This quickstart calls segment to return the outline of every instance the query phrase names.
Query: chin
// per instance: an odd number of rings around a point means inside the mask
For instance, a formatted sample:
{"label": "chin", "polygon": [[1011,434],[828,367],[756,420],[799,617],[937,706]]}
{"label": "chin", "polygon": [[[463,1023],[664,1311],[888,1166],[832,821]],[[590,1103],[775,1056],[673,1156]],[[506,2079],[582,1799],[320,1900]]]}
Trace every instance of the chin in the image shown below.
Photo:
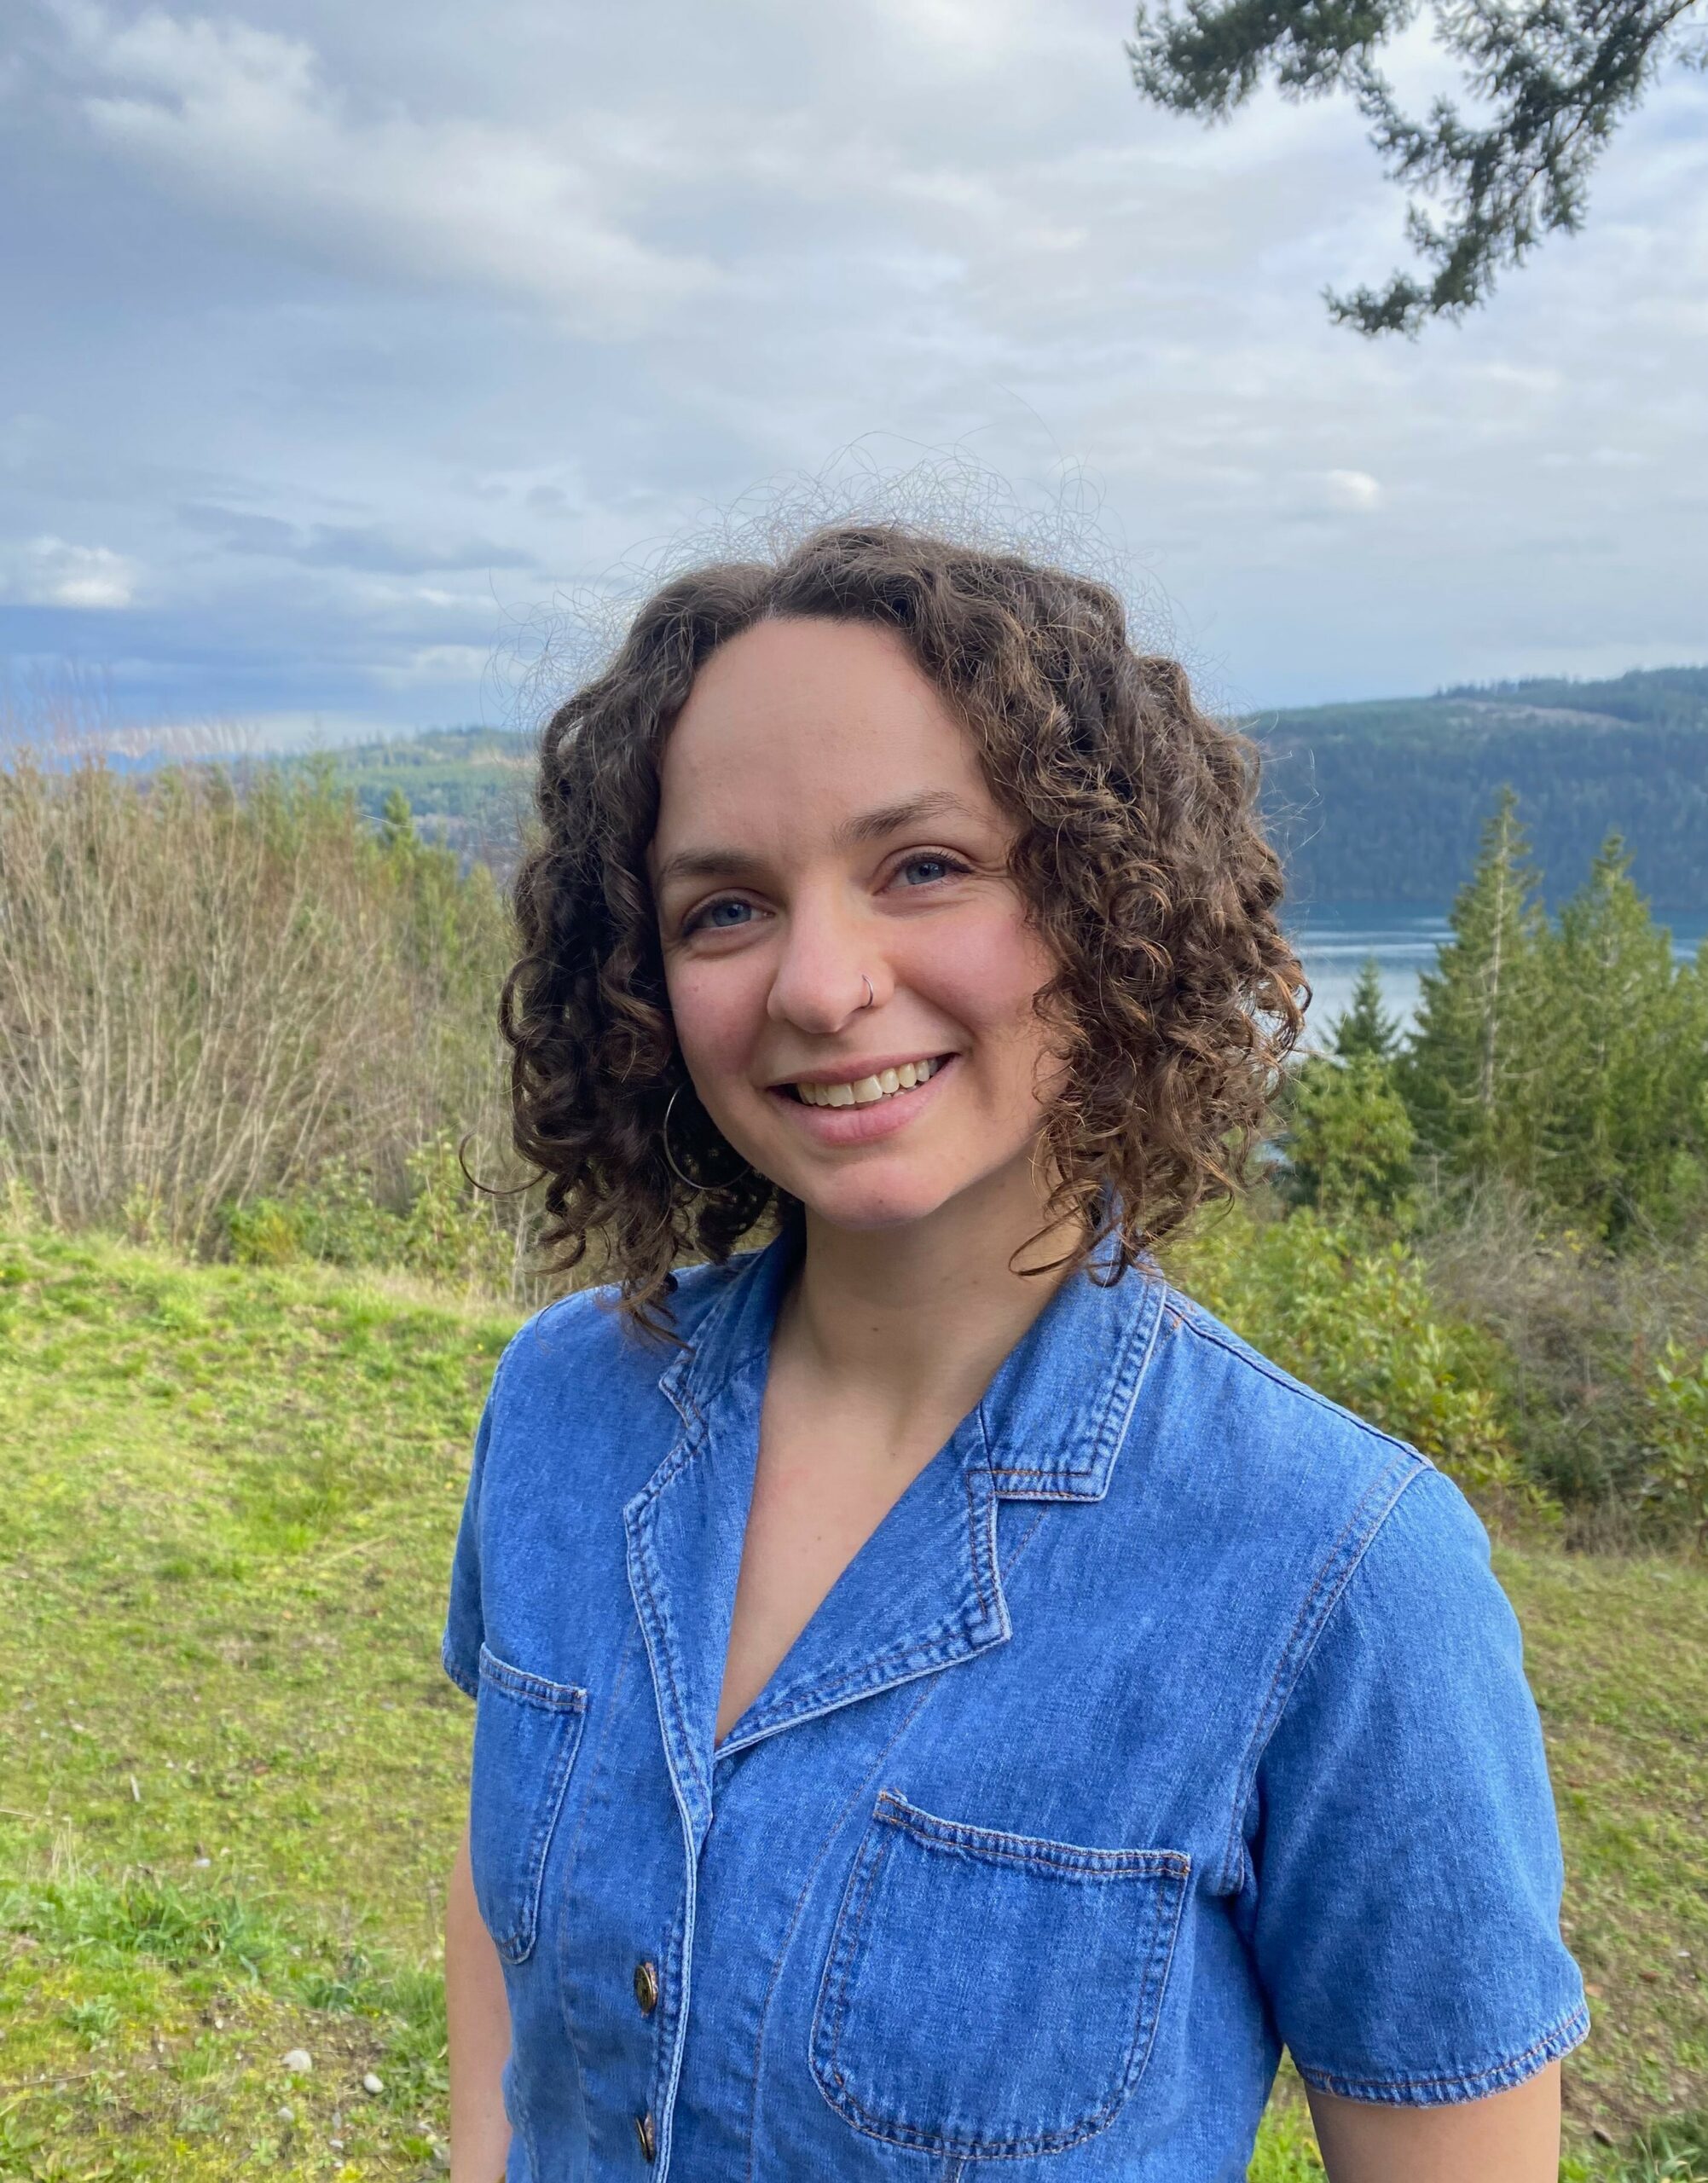
{"label": "chin", "polygon": [[906,1227],[926,1219],[941,1209],[957,1192],[944,1188],[941,1179],[871,1178],[867,1182],[852,1175],[829,1186],[796,1192],[811,1217],[831,1226],[854,1232],[871,1232]]}

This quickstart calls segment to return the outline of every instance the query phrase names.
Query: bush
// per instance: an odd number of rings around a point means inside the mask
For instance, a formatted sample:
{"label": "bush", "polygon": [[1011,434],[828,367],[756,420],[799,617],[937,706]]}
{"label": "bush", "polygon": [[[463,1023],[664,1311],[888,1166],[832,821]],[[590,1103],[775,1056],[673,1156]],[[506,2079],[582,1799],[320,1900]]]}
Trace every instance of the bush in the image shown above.
{"label": "bush", "polygon": [[397,810],[376,837],[323,767],[240,777],[211,767],[122,779],[96,762],[55,772],[25,754],[0,774],[0,1192],[27,1191],[43,1218],[60,1227],[101,1225],[194,1250],[222,1242],[252,1259],[321,1253],[306,1198],[336,1177],[360,1174],[368,1202],[402,1211],[431,1201],[419,1245],[436,1264],[491,1263],[488,1242],[446,1225],[451,1205],[436,1182],[443,1141],[472,1131],[490,1156],[507,1132],[495,1000],[512,953],[509,917],[484,866],[462,875],[450,853],[423,844]]}
{"label": "bush", "polygon": [[1708,1422],[1700,1408],[1703,1357],[1708,1351],[1708,1244],[1613,1249],[1594,1236],[1550,1225],[1545,1209],[1511,1191],[1491,1186],[1460,1208],[1456,1219],[1427,1226],[1417,1242],[1439,1307],[1485,1329],[1502,1359],[1513,1435],[1527,1473],[1573,1510],[1573,1528],[1580,1543],[1623,1547],[1702,1528],[1704,1474],[1708,1472]]}
{"label": "bush", "polygon": [[247,1207],[234,1206],[229,1212],[229,1237],[233,1258],[240,1264],[265,1265],[285,1264],[304,1255],[303,1224],[298,1208],[277,1199],[263,1197]]}
{"label": "bush", "polygon": [[385,1203],[378,1180],[341,1161],[333,1161],[299,1193],[229,1207],[226,1230],[231,1257],[240,1264],[275,1265],[298,1259],[404,1271],[445,1285],[528,1300],[541,1285],[528,1270],[532,1208],[525,1197],[483,1192],[468,1178],[455,1142],[443,1132],[406,1155],[407,1195],[397,1206]]}
{"label": "bush", "polygon": [[1654,1464],[1644,1484],[1644,1495],[1665,1520],[1688,1528],[1699,1543],[1708,1537],[1708,1348],[1692,1363],[1678,1341],[1669,1339],[1647,1385],[1650,1444]]}
{"label": "bush", "polygon": [[1265,1218],[1262,1207],[1239,1206],[1213,1218],[1168,1253],[1169,1271],[1183,1288],[1285,1370],[1428,1455],[1469,1489],[1541,1503],[1517,1460],[1501,1388],[1504,1375],[1498,1345],[1469,1323],[1443,1315],[1431,1298],[1423,1268],[1403,1242],[1369,1236],[1303,1208],[1285,1218]]}

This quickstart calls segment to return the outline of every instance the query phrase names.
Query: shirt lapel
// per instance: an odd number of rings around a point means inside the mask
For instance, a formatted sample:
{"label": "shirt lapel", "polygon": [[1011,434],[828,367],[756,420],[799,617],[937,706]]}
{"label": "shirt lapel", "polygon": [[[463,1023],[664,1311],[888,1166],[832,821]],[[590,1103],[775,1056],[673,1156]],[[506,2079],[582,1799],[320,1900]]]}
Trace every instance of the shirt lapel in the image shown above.
{"label": "shirt lapel", "polygon": [[744,1532],[756,1467],[761,1408],[772,1326],[793,1258],[785,1238],[742,1265],[659,1383],[682,1421],[680,1433],[662,1464],[623,1509],[630,1589],[646,1642],[667,1761],[697,1855],[710,1822],[712,1744]]}
{"label": "shirt lapel", "polygon": [[833,1586],[765,1688],[714,1753],[715,1720],[756,1456],[771,1329],[795,1259],[787,1236],[744,1265],[660,1382],[682,1419],[682,1433],[664,1462],[624,1510],[631,1589],[646,1642],[667,1757],[697,1851],[711,1821],[713,1762],[801,1722],[976,1656],[1005,1640],[1011,1630],[997,1555],[997,1509],[1001,1498],[1086,1503],[1102,1499],[1128,1429],[1161,1317],[1163,1283],[1146,1267],[1109,1285],[1103,1259],[1069,1276],[998,1372],[983,1399],[893,1506]]}
{"label": "shirt lapel", "polygon": [[727,1755],[793,1725],[976,1655],[1008,1638],[1010,1628],[996,1554],[997,1496],[976,1416],[966,1421],[889,1510],[832,1587],[765,1688],[732,1728],[717,1755]]}

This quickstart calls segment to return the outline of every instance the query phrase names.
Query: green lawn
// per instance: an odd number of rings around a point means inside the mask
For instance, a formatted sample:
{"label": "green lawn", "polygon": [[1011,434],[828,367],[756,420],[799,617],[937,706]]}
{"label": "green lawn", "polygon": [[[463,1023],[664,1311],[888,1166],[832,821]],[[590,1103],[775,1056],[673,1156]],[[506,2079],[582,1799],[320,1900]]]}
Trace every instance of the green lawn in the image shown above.
{"label": "green lawn", "polygon": [[[0,1232],[0,1555],[6,1629],[0,1687],[0,2178],[226,2181],[235,2174],[359,2178],[429,2175],[445,2124],[437,1906],[461,1804],[468,1711],[436,1662],[444,1580],[478,1403],[511,1321],[449,1299],[305,1271],[194,1267],[107,1244]],[[1708,2177],[1708,1590],[1699,1563],[1589,1561],[1507,1549],[1501,1569],[1523,1618],[1554,1756],[1573,1881],[1567,1917],[1596,2001],[1596,2035],[1571,2071],[1573,2178]],[[1282,2100],[1253,2172],[1264,2183],[1319,2174],[1300,2111]],[[1670,2145],[1636,2138],[1669,2117]],[[300,2047],[313,2067],[288,2072],[281,2058]]]}

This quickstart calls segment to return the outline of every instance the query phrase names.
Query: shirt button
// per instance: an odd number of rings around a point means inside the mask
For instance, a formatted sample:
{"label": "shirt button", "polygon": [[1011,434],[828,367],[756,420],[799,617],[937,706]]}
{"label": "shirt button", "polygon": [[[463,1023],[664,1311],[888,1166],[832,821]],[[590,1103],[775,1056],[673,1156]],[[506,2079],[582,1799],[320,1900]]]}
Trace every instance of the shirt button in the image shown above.
{"label": "shirt button", "polygon": [[635,1966],[633,1982],[635,1998],[643,2014],[650,2015],[656,2006],[659,1995],[659,1988],[656,1966],[650,1960],[642,1960]]}
{"label": "shirt button", "polygon": [[634,2128],[637,2141],[643,2157],[649,2164],[655,2159],[657,2148],[653,2122],[650,2113],[643,2113],[634,2117]]}

